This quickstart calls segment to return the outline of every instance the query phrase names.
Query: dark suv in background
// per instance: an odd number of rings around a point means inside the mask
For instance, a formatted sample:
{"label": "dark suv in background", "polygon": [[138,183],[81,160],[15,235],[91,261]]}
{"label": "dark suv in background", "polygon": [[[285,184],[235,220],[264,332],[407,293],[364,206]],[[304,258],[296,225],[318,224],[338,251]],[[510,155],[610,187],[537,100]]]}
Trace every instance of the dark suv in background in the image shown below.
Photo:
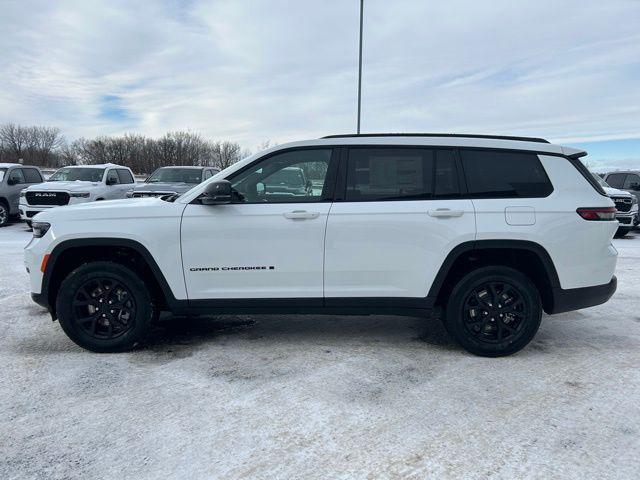
{"label": "dark suv in background", "polygon": [[8,223],[11,216],[19,214],[19,203],[21,190],[31,185],[42,183],[44,179],[40,171],[37,167],[11,163],[0,163],[0,228]]}
{"label": "dark suv in background", "polygon": [[167,195],[180,194],[184,193],[196,185],[218,173],[219,169],[211,167],[185,166],[170,166],[158,168],[143,183],[136,186],[130,196],[135,198],[142,197],[159,197]]}
{"label": "dark suv in background", "polygon": [[[605,174],[604,178],[605,182],[611,186],[611,187],[626,191],[633,195],[640,201],[640,170],[629,170],[627,171],[618,171]],[[637,226],[640,221],[640,219],[637,215],[634,221],[634,226]]]}

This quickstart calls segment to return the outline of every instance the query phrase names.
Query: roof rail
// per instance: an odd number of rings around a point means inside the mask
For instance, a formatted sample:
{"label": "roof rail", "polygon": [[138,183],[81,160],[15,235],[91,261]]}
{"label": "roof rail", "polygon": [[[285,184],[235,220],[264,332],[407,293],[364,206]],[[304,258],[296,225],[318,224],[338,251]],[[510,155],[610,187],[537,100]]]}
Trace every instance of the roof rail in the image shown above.
{"label": "roof rail", "polygon": [[471,134],[434,133],[368,133],[364,134],[345,134],[331,135],[320,137],[324,139],[335,138],[368,137],[384,137],[388,136],[403,137],[451,137],[468,138],[491,139],[508,140],[523,141],[541,143],[551,143],[547,140],[542,138],[532,137],[513,136],[493,135]]}

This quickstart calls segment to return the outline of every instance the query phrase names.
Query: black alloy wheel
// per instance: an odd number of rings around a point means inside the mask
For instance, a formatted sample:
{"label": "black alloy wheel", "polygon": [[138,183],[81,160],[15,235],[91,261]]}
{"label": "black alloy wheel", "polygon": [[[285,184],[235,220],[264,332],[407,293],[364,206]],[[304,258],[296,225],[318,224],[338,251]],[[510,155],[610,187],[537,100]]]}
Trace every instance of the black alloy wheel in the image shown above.
{"label": "black alloy wheel", "polygon": [[509,355],[521,350],[533,339],[540,325],[542,313],[542,303],[540,295],[535,285],[526,275],[512,268],[504,266],[486,266],[467,273],[454,287],[449,297],[446,308],[445,326],[454,339],[468,351],[477,355],[493,357]]}
{"label": "black alloy wheel", "polygon": [[62,283],[56,297],[56,313],[61,326],[68,337],[81,347],[96,352],[117,352],[129,350],[142,340],[149,329],[156,312],[153,299],[147,285],[136,273],[124,265],[107,261],[94,261],[82,265],[71,272]]}
{"label": "black alloy wheel", "polygon": [[529,315],[528,308],[516,287],[505,282],[487,282],[474,289],[467,297],[464,308],[464,324],[468,332],[480,341],[492,343],[496,343],[510,340],[518,334]]}
{"label": "black alloy wheel", "polygon": [[72,303],[74,316],[74,320],[79,328],[83,329],[87,335],[100,339],[111,339],[121,336],[132,328],[135,322],[136,306],[135,300],[127,287],[115,279],[107,277],[90,279],[78,289]]}

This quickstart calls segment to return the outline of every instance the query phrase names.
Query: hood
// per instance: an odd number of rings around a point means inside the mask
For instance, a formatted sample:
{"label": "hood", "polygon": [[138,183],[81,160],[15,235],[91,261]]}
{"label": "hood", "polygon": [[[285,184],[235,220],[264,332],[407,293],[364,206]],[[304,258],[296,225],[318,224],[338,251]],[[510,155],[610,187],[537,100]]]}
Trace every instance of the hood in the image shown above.
{"label": "hood", "polygon": [[101,183],[84,181],[58,181],[54,182],[46,182],[30,186],[25,189],[25,191],[61,191],[74,192],[89,191],[92,189],[102,185]]}
{"label": "hood", "polygon": [[632,197],[633,197],[633,195],[625,191],[610,187],[603,187],[605,193],[609,196]]}
{"label": "hood", "polygon": [[185,183],[183,182],[155,182],[151,183],[138,184],[134,189],[134,192],[167,192],[184,193],[192,188],[198,184]]}
{"label": "hood", "polygon": [[185,208],[185,204],[178,204],[164,201],[158,198],[151,197],[145,198],[126,199],[83,203],[70,205],[58,208],[52,208],[40,213],[33,217],[35,221],[42,221],[52,223],[59,221],[90,221],[121,219],[139,219],[165,217],[180,215]]}

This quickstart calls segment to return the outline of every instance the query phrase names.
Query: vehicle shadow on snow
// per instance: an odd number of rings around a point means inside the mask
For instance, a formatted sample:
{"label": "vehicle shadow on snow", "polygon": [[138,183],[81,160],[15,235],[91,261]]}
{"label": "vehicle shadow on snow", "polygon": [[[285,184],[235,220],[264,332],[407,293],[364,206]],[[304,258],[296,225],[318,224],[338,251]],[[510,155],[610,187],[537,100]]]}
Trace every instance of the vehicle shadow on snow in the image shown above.
{"label": "vehicle shadow on snow", "polygon": [[328,316],[302,315],[298,316],[264,315],[181,317],[168,315],[162,318],[139,347],[139,349],[160,349],[173,346],[195,346],[212,342],[217,339],[231,337],[239,337],[243,340],[269,342],[316,343],[320,340],[332,343],[395,344],[420,342],[429,346],[452,351],[461,350],[452,341],[439,320],[409,317],[383,316]]}

